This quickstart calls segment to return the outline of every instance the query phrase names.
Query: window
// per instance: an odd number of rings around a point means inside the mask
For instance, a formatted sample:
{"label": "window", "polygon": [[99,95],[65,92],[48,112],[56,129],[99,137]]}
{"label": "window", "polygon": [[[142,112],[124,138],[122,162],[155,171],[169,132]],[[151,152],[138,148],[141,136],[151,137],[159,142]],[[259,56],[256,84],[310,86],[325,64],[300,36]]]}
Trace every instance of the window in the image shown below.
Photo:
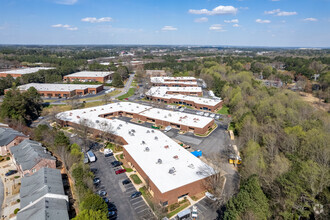
{"label": "window", "polygon": [[168,201],[166,201],[162,203],[162,207],[163,205],[164,207],[168,205]]}

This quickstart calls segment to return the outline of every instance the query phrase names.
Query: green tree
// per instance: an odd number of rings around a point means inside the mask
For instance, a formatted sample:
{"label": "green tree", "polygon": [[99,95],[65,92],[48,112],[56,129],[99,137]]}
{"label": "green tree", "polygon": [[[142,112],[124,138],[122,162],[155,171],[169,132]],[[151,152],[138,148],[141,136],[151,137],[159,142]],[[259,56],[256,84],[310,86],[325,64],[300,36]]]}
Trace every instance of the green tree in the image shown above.
{"label": "green tree", "polygon": [[83,210],[73,219],[76,220],[107,220],[107,216],[105,212],[92,210]]}
{"label": "green tree", "polygon": [[70,143],[69,138],[66,136],[65,136],[64,132],[60,131],[56,133],[54,143],[55,146],[68,146]]}
{"label": "green tree", "polygon": [[120,75],[123,80],[127,79],[128,77],[129,79],[129,71],[127,67],[125,66],[119,66],[116,72]]}
{"label": "green tree", "polygon": [[83,200],[80,204],[80,210],[90,210],[99,211],[99,210],[105,213],[107,212],[107,205],[104,201],[100,196],[93,193],[90,193],[86,195]]}
{"label": "green tree", "polygon": [[113,74],[113,78],[112,85],[116,87],[123,87],[123,83],[122,78],[118,72],[116,72]]}

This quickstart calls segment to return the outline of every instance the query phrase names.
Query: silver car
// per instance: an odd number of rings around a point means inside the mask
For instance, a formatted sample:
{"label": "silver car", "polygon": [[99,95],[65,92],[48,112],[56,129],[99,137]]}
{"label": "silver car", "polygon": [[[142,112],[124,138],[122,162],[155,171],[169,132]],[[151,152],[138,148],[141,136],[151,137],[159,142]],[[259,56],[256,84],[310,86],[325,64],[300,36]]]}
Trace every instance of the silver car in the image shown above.
{"label": "silver car", "polygon": [[204,116],[209,116],[209,114],[210,113],[206,112],[205,111]]}
{"label": "silver car", "polygon": [[211,116],[210,117],[214,118],[215,116],[215,114],[213,113],[209,115]]}

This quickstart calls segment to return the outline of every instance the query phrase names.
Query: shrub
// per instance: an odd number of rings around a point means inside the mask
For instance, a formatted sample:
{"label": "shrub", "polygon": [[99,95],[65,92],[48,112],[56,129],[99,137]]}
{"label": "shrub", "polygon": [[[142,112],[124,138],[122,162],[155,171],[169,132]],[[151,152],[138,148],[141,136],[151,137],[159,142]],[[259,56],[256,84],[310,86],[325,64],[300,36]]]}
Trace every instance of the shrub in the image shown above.
{"label": "shrub", "polygon": [[18,204],[20,201],[20,199],[15,200],[17,201]]}
{"label": "shrub", "polygon": [[10,160],[10,157],[6,157],[6,160]]}
{"label": "shrub", "polygon": [[16,215],[20,209],[18,208],[17,207],[14,211],[15,216]]}
{"label": "shrub", "polygon": [[170,210],[171,211],[172,211],[180,207],[179,203],[173,203],[175,204],[171,204],[169,208]]}
{"label": "shrub", "polygon": [[21,177],[20,176],[16,176],[13,178],[17,179]]}

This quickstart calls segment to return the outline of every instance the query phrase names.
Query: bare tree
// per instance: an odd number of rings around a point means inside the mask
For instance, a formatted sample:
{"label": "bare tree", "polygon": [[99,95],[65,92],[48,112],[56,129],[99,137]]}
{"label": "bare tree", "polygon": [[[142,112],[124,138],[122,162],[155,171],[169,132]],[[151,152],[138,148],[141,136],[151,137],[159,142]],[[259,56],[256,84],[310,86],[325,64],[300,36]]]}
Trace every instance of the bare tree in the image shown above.
{"label": "bare tree", "polygon": [[106,93],[103,97],[103,99],[102,99],[105,104],[111,103],[112,102],[112,98],[111,98],[110,94]]}
{"label": "bare tree", "polygon": [[81,106],[81,102],[80,104],[78,96],[73,96],[75,97],[70,97],[72,98],[68,99],[67,104],[71,106],[71,109],[76,109],[80,107]]}
{"label": "bare tree", "polygon": [[105,121],[101,121],[103,122],[98,123],[98,127],[100,131],[99,133],[99,137],[102,139],[105,139],[107,141],[111,141],[113,138],[113,134],[115,130],[114,126],[109,122]]}
{"label": "bare tree", "polygon": [[91,132],[91,128],[95,127],[94,126],[94,122],[93,122],[88,119],[80,119],[78,124],[77,124],[74,126],[76,134],[80,137],[83,142],[83,146],[84,152],[86,152],[89,145],[89,141],[88,136]]}

